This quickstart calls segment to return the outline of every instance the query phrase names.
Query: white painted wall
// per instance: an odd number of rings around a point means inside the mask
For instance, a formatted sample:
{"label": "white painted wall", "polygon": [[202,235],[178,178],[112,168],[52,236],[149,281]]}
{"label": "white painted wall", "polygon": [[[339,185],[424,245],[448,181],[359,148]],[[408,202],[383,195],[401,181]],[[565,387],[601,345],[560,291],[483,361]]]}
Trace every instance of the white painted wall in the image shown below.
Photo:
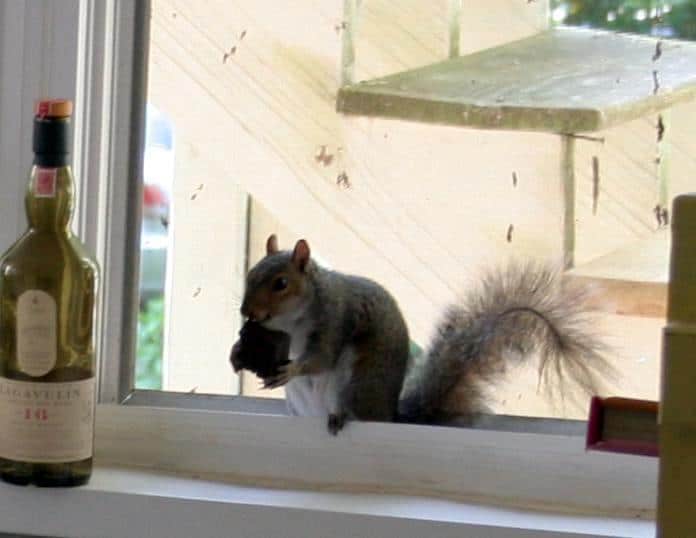
{"label": "white painted wall", "polygon": [[76,83],[75,77],[77,33],[55,33],[54,28],[78,21],[79,0],[33,0],[29,2],[2,0],[0,4],[0,130],[0,250],[4,252],[26,227],[23,199],[32,160],[31,141],[33,125],[33,106],[36,99],[50,97],[62,97],[74,99]]}

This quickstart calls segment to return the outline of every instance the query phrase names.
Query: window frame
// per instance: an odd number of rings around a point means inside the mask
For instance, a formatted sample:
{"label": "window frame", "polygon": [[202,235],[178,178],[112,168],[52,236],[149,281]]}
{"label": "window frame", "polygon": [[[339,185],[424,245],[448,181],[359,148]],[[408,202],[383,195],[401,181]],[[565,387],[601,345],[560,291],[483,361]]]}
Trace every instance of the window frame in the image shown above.
{"label": "window frame", "polygon": [[134,385],[135,346],[137,335],[138,273],[142,188],[140,179],[143,157],[145,100],[141,98],[146,90],[146,63],[137,59],[139,49],[142,57],[147,57],[150,1],[80,0],[80,20],[78,57],[84,59],[77,74],[78,86],[84,101],[77,104],[75,131],[75,160],[84,186],[80,203],[84,208],[77,228],[100,262],[102,279],[96,345],[100,359],[98,367],[98,402],[103,403],[122,403],[130,396]]}
{"label": "window frame", "polygon": [[[237,482],[320,490],[390,492],[474,500],[487,503],[653,518],[657,484],[657,461],[649,458],[584,452],[583,422],[482,417],[475,429],[396,424],[353,423],[337,437],[328,436],[323,419],[285,417],[282,403],[245,397],[177,394],[132,389],[137,312],[137,279],[140,211],[142,155],[147,68],[149,0],[73,0],[79,11],[79,34],[73,57],[66,53],[56,66],[76,73],[75,169],[80,186],[77,223],[79,232],[99,258],[102,270],[98,349],[100,359],[96,438],[96,462],[223,477]],[[73,33],[76,19],[55,17],[56,32]],[[40,63],[25,69],[45,69]],[[40,9],[51,11],[47,1]]]}

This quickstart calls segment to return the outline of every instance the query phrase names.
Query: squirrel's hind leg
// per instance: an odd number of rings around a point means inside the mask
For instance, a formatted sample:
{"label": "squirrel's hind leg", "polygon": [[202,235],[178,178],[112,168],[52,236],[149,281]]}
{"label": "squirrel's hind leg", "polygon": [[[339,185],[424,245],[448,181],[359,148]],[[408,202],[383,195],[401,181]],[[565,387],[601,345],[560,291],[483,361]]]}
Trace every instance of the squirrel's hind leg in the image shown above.
{"label": "squirrel's hind leg", "polygon": [[363,357],[359,346],[356,350],[356,355],[351,376],[341,393],[341,400],[352,418],[363,421],[394,422],[397,416],[398,404],[408,359],[408,351],[407,344],[381,347],[370,341],[365,343]]}
{"label": "squirrel's hind leg", "polygon": [[324,399],[328,412],[327,429],[333,435],[335,435],[344,428],[349,418],[352,418],[352,414],[346,404],[347,403],[345,395],[347,386],[350,382],[351,377],[355,360],[355,352],[350,346],[341,351],[335,366],[331,371],[326,373],[323,380],[325,384],[324,391]]}

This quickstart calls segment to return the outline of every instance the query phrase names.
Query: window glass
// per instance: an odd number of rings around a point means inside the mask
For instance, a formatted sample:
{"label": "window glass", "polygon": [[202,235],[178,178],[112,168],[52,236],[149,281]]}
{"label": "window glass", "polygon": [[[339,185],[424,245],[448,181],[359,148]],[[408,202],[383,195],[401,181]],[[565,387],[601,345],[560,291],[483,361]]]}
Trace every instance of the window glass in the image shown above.
{"label": "window glass", "polygon": [[168,231],[174,171],[174,134],[172,122],[152,104],[146,107],[146,143],[144,151],[143,195],[140,266],[140,300],[138,325],[136,387],[147,389],[160,389],[162,385],[162,364],[164,329],[164,302],[169,236]]}
{"label": "window glass", "polygon": [[[447,59],[450,1],[407,0],[397,6],[385,0],[362,1],[354,32],[355,64],[345,63],[347,21],[342,2],[299,1],[283,7],[270,0],[183,2],[152,0],[145,166],[137,387],[184,392],[282,397],[283,390],[259,391],[259,380],[246,372],[240,381],[229,366],[228,355],[241,325],[239,310],[247,267],[262,258],[267,236],[276,232],[282,248],[290,248],[298,238],[308,239],[315,259],[336,270],[368,276],[385,285],[398,300],[408,322],[414,355],[426,348],[442,311],[480,280],[482,271],[517,257],[559,261],[563,256],[561,149],[557,133],[447,127],[417,122],[343,115],[336,112],[336,96],[347,68],[358,82]],[[651,114],[575,141],[576,266],[593,268],[592,283],[614,278],[609,270],[617,256],[629,262],[650,245],[655,251],[652,278],[637,270],[638,287],[624,275],[613,306],[598,314],[597,329],[612,346],[611,359],[622,377],[608,384],[611,394],[656,399],[669,232],[656,207],[667,208],[673,195],[693,188],[695,149],[687,133],[696,105],[681,103],[671,115]],[[663,37],[691,38],[696,22],[695,2],[553,2],[548,12],[543,2],[492,1],[468,3],[460,16],[462,56],[543,32],[551,22],[647,33]],[[585,418],[586,400],[575,407],[561,400],[551,405],[538,388],[537,365],[532,360],[528,368],[515,368],[489,391],[493,411],[515,414]],[[659,304],[622,310],[623,305],[644,301],[643,283]],[[669,147],[656,139],[659,121],[669,125]],[[670,164],[668,193],[663,188],[666,162]]]}

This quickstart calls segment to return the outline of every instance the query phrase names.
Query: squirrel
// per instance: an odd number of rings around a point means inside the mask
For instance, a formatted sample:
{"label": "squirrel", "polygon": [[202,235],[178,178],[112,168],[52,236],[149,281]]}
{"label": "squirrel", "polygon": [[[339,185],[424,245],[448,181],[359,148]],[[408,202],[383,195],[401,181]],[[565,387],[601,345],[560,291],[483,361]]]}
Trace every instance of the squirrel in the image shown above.
{"label": "squirrel", "polygon": [[[453,418],[489,412],[485,399],[485,387],[505,372],[506,364],[538,354],[540,382],[548,382],[553,371],[562,383],[567,373],[588,394],[598,389],[600,379],[614,374],[604,355],[607,346],[594,334],[584,305],[588,289],[562,284],[557,270],[540,263],[512,263],[485,274],[479,287],[446,309],[427,352],[417,364],[410,360],[410,342],[407,324],[395,299],[383,286],[369,279],[326,269],[312,259],[308,242],[300,238],[292,251],[279,251],[277,237],[271,234],[266,243],[266,256],[249,270],[240,313],[248,319],[229,357],[235,370],[247,367],[261,376],[264,389],[285,386],[287,408],[292,415],[326,416],[329,433],[337,434],[349,420],[437,424]],[[277,366],[272,369],[249,366],[249,354],[244,348],[269,352]],[[269,336],[260,346],[253,343],[265,334]]]}

